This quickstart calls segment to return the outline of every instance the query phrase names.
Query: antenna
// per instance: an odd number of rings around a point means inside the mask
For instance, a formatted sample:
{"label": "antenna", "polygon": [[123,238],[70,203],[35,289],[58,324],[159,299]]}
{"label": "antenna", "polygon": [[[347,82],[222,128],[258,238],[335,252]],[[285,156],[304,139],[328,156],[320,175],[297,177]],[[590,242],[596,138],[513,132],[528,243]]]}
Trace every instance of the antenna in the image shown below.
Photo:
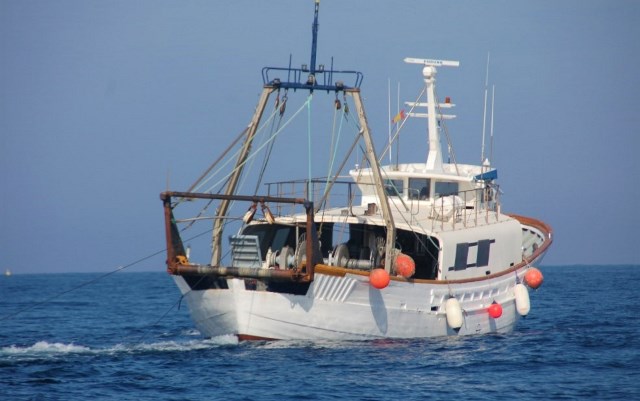
{"label": "antenna", "polygon": [[320,0],[315,0],[314,21],[312,27],[312,46],[311,50],[310,71],[311,75],[315,76],[316,70],[316,60],[317,48],[318,24],[318,20],[319,6]]}
{"label": "antenna", "polygon": [[[397,112],[401,114],[400,103],[400,82],[397,82]],[[398,134],[397,138],[396,153],[396,168],[399,164],[399,151],[400,145],[399,140],[400,142],[400,137]],[[397,130],[399,130],[400,126],[397,126]],[[390,153],[390,157],[391,155],[391,147],[389,151]]]}
{"label": "antenna", "polygon": [[490,159],[489,167],[491,167],[491,163],[493,162],[493,146],[494,140],[493,142],[494,134],[494,112],[495,90],[495,85],[492,85],[492,94],[491,109],[490,130],[490,150],[489,161]]}
{"label": "antenna", "polygon": [[436,67],[443,66],[455,67],[459,67],[460,63],[459,61],[443,60],[429,59],[409,58],[405,58],[404,61],[411,64],[421,64],[427,66],[432,66]]}
{"label": "antenna", "polygon": [[484,101],[483,121],[482,132],[481,160],[481,164],[483,164],[485,159],[485,140],[486,124],[487,102],[488,83],[489,75],[489,68],[490,54],[488,51],[487,58],[487,62],[485,82]]}
{"label": "antenna", "polygon": [[[316,65],[319,26],[318,21],[320,0],[314,0],[314,18],[312,26],[312,35],[311,54],[309,66],[306,62],[299,68],[292,67],[290,58],[288,67],[264,67],[262,70],[262,76],[264,85],[278,89],[293,89],[294,91],[298,89],[308,90],[312,93],[315,90],[325,90],[328,92],[339,92],[354,88],[359,88],[363,79],[363,75],[361,72],[348,70],[334,70],[332,57],[330,69],[325,68],[324,64]],[[277,76],[276,74],[283,74],[286,79]],[[347,79],[353,83],[349,85],[344,79]]]}
{"label": "antenna", "polygon": [[392,142],[391,138],[392,124],[390,97],[390,80],[388,77],[388,136],[389,158],[389,163],[392,164]]}

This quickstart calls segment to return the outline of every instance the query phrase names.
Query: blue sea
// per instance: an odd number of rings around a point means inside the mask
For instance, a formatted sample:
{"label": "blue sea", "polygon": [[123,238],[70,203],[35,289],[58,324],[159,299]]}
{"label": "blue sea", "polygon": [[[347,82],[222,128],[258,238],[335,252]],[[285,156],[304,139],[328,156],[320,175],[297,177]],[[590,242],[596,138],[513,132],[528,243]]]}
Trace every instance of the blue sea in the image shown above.
{"label": "blue sea", "polygon": [[640,304],[638,297],[640,266],[550,266],[541,268],[546,278],[542,287],[531,294],[532,311],[511,334],[417,340],[393,340],[334,342],[279,341],[238,343],[233,337],[205,339],[195,330],[172,279],[164,273],[68,274],[17,275],[0,277],[0,400],[438,400],[569,399],[622,400],[640,399]]}

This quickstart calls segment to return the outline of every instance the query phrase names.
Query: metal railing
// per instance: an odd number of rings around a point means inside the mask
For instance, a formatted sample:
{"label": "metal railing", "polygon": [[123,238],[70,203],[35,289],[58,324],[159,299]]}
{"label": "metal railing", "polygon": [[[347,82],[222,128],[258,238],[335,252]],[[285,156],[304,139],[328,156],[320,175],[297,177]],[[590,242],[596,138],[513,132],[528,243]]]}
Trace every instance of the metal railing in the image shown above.
{"label": "metal railing", "polygon": [[[410,215],[412,221],[419,219],[421,211],[427,213],[432,223],[432,229],[438,227],[443,230],[446,226],[452,230],[476,226],[482,223],[498,222],[500,218],[500,195],[497,184],[493,186],[449,193],[436,194],[428,199],[420,199],[419,190],[412,188],[406,188],[406,193],[400,193],[402,201]],[[318,209],[330,208],[332,203],[337,207],[346,207],[351,215],[355,197],[362,195],[353,188],[356,182],[343,180],[335,182],[330,195],[325,196],[326,178],[318,178],[310,180],[302,179],[267,183],[267,196],[288,197],[301,197],[314,202]],[[285,210],[286,205],[278,205],[274,213],[279,216],[290,214],[291,210]],[[358,185],[375,185],[361,183]],[[392,200],[397,197],[391,196]]]}
{"label": "metal railing", "polygon": [[472,226],[477,226],[482,220],[486,224],[492,222],[498,222],[500,218],[500,203],[498,186],[491,187],[479,188],[443,195],[433,200],[430,216],[433,222],[432,229],[439,223],[441,229],[445,229],[445,225],[451,224],[451,229],[455,230],[459,227],[464,228]]}
{"label": "metal railing", "polygon": [[[346,206],[350,210],[352,209],[355,192],[353,186],[357,184],[352,181],[334,181],[332,190],[330,194],[325,194],[325,190],[327,186],[327,178],[316,178],[311,180],[303,179],[265,183],[267,190],[267,196],[288,197],[301,197],[310,200],[317,206],[315,210],[331,207],[331,202],[338,206]],[[277,205],[275,214],[280,216],[291,213],[284,209],[285,205]]]}

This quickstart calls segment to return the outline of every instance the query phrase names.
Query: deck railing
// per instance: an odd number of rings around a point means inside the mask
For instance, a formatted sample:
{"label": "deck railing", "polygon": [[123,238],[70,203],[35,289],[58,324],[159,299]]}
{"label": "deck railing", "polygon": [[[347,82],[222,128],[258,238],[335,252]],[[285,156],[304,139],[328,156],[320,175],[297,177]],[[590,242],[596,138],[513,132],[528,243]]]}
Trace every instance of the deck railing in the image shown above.
{"label": "deck railing", "polygon": [[[497,184],[493,186],[444,194],[437,194],[437,198],[420,199],[418,189],[407,188],[407,197],[400,197],[390,196],[390,200],[399,199],[395,202],[401,210],[409,213],[411,224],[423,219],[422,214],[427,208],[433,229],[446,227],[452,229],[465,228],[500,221],[500,195]],[[304,179],[266,183],[267,189],[267,196],[288,197],[302,197],[313,201],[318,209],[334,207],[347,206],[350,215],[353,205],[360,205],[361,201],[355,202],[355,198],[362,195],[354,188],[356,182],[344,180],[335,181],[331,191],[331,195],[325,195],[327,184],[326,178],[316,178],[311,180]],[[274,213],[279,216],[290,214],[293,210],[285,209],[286,205],[278,205]],[[374,185],[361,183],[360,185]]]}
{"label": "deck railing", "polygon": [[433,200],[431,212],[432,223],[434,228],[439,224],[440,228],[443,229],[450,224],[452,229],[472,227],[483,223],[498,222],[500,218],[500,205],[499,192],[496,185],[495,188],[489,187],[471,189],[440,197]]}
{"label": "deck railing", "polygon": [[[266,183],[267,191],[267,196],[288,197],[301,197],[311,201],[316,205],[316,210],[326,208],[330,208],[333,202],[335,207],[346,205],[351,210],[356,193],[354,187],[356,182],[343,180],[334,181],[330,195],[325,195],[326,188],[328,187],[328,182],[326,178],[316,178],[309,180],[304,179]],[[279,205],[276,209],[275,214],[279,216],[290,213],[290,210],[285,210],[286,205]]]}

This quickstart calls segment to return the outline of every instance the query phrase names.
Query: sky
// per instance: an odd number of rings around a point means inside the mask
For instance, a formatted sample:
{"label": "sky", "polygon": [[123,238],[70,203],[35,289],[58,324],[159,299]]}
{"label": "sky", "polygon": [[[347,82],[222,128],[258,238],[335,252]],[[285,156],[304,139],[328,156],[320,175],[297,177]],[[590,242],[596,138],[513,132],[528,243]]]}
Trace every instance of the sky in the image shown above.
{"label": "sky", "polygon": [[[309,63],[313,0],[238,1],[172,0],[105,1],[83,0],[0,0],[0,270],[9,269],[16,273],[111,271],[164,249],[163,213],[159,193],[167,188],[184,191],[249,122],[262,87],[261,67]],[[321,0],[318,62],[344,70],[358,70],[364,74],[362,89],[369,122],[378,147],[384,146],[388,130],[388,86],[400,87],[402,100],[414,100],[422,85],[419,68],[402,62],[405,57],[459,60],[461,67],[438,70],[438,95],[454,98],[456,119],[448,123],[458,161],[476,164],[480,161],[485,80],[488,53],[490,86],[496,86],[493,163],[498,168],[504,211],[536,217],[554,228],[554,243],[544,261],[545,265],[601,264],[640,264],[636,241],[640,219],[635,200],[640,199],[640,111],[640,42],[640,2],[630,0],[446,1]],[[304,144],[297,153],[299,138],[294,137],[273,162],[278,171],[289,173],[297,162],[306,167]],[[402,161],[424,161],[422,148],[401,140],[400,153]],[[164,270],[164,253],[135,265],[130,270]]]}

